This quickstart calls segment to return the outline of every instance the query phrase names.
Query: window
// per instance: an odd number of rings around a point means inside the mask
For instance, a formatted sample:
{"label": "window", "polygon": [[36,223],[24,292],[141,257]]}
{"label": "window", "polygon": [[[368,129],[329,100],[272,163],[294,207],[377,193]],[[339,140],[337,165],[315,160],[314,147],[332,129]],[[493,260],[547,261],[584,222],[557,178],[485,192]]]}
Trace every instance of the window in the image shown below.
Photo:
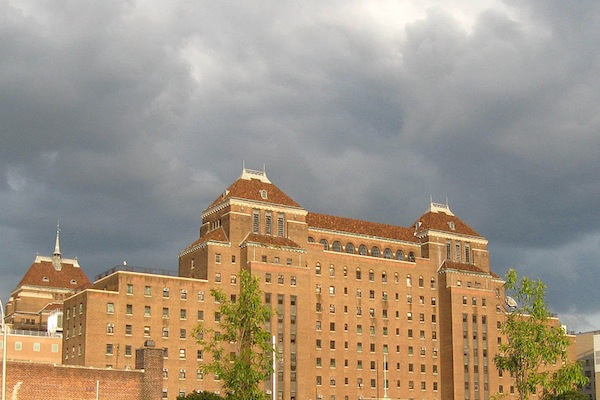
{"label": "window", "polygon": [[333,251],[340,252],[341,252],[342,248],[341,243],[338,241],[334,241],[332,247]]}
{"label": "window", "polygon": [[259,220],[260,216],[259,211],[260,210],[254,209],[252,219],[253,217],[253,225],[252,230],[253,228],[253,233],[259,233]]}
{"label": "window", "polygon": [[186,309],[180,309],[180,319],[184,320],[187,319],[187,314]]}
{"label": "window", "polygon": [[126,314],[128,315],[132,315],[132,311],[133,307],[132,304],[127,304],[126,307]]}
{"label": "window", "polygon": [[357,268],[356,271],[356,278],[357,280],[361,280],[362,275],[361,272],[360,268]]}
{"label": "window", "polygon": [[185,348],[181,348],[179,351],[179,359],[186,359],[186,350]]}
{"label": "window", "polygon": [[162,330],[162,337],[164,338],[168,338],[169,336],[169,327],[163,327]]}
{"label": "window", "polygon": [[144,306],[144,316],[146,317],[150,317],[151,315],[151,306]]}
{"label": "window", "polygon": [[368,251],[367,252],[367,247],[363,244],[362,243],[359,247],[359,255],[361,255],[366,256]]}
{"label": "window", "polygon": [[414,252],[410,252],[408,258],[410,262],[415,262],[415,254]]}
{"label": "window", "polygon": [[407,275],[406,281],[407,287],[412,287],[412,280],[411,275]]}
{"label": "window", "polygon": [[216,283],[220,283],[221,281],[221,275],[220,273],[216,273],[215,276],[215,281]]}
{"label": "window", "polygon": [[147,296],[151,296],[151,287],[149,286],[145,286],[144,291],[144,295]]}
{"label": "window", "polygon": [[197,313],[197,320],[201,321],[204,320],[204,311],[200,310]]}
{"label": "window", "polygon": [[233,285],[237,284],[237,276],[232,274],[230,277],[230,284],[234,284]]}
{"label": "window", "polygon": [[354,254],[355,250],[355,248],[353,244],[351,243],[347,243],[345,247],[345,249],[346,253],[353,254]]}
{"label": "window", "polygon": [[371,256],[375,257],[379,257],[380,255],[380,250],[377,246],[373,246],[371,250]]}
{"label": "window", "polygon": [[403,252],[402,250],[398,250],[397,252],[396,250],[396,259],[399,260],[403,260],[404,258]]}
{"label": "window", "polygon": [[112,355],[113,353],[113,344],[107,344],[106,347],[106,354],[108,355]]}
{"label": "window", "polygon": [[107,303],[107,314],[114,314],[114,303]]}
{"label": "window", "polygon": [[128,324],[125,327],[125,334],[128,335],[132,335],[132,325]]}
{"label": "window", "polygon": [[169,298],[169,288],[165,288],[167,287],[163,288],[163,297],[165,298]]}
{"label": "window", "polygon": [[186,300],[187,298],[187,290],[185,289],[181,289],[180,292],[180,299],[182,300]]}
{"label": "window", "polygon": [[284,284],[284,276],[280,274],[279,276],[278,274],[278,284]]}
{"label": "window", "polygon": [[114,324],[112,323],[108,323],[106,327],[106,333],[109,334],[113,334],[114,332]]}
{"label": "window", "polygon": [[277,234],[279,237],[283,237],[284,235],[284,214],[282,213],[278,213],[277,226],[278,231]]}
{"label": "window", "polygon": [[266,213],[265,218],[265,234],[268,235],[272,235],[272,214],[270,211]]}
{"label": "window", "polygon": [[369,280],[370,282],[374,282],[374,272],[371,268],[371,270],[369,270]]}
{"label": "window", "polygon": [[326,239],[322,239],[318,242],[321,243],[323,245],[324,249],[324,250],[328,250],[329,246],[328,248],[328,243]]}
{"label": "window", "polygon": [[181,328],[180,331],[180,339],[185,339],[186,337],[186,330],[185,328]]}
{"label": "window", "polygon": [[470,243],[465,243],[465,261],[466,263],[470,263],[471,259],[471,248]]}
{"label": "window", "polygon": [[127,284],[126,289],[126,294],[133,294],[133,285],[131,284]]}
{"label": "window", "polygon": [[144,336],[150,336],[150,331],[151,333],[150,327],[151,326],[144,326]]}
{"label": "window", "polygon": [[383,253],[383,257],[387,259],[391,259],[392,258],[392,254],[391,249],[387,248],[385,248]]}

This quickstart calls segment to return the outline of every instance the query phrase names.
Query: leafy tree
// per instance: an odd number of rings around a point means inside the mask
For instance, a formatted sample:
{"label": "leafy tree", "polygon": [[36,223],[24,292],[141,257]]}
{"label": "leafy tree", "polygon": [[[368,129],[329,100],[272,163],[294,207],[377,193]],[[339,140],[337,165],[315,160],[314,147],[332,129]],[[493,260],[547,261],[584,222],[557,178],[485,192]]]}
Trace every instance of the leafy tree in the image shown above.
{"label": "leafy tree", "polygon": [[223,398],[216,394],[211,392],[206,391],[202,391],[200,392],[192,392],[185,396],[179,396],[175,399],[180,400],[222,400]]}
{"label": "leafy tree", "polygon": [[205,352],[212,355],[212,361],[203,367],[204,371],[218,375],[223,382],[223,387],[227,398],[233,400],[267,400],[268,396],[264,392],[261,384],[270,377],[273,371],[272,364],[273,347],[271,343],[271,333],[265,329],[265,323],[270,320],[273,312],[270,307],[263,304],[263,293],[259,287],[258,279],[243,269],[240,274],[240,292],[236,302],[231,302],[223,291],[219,289],[212,289],[211,293],[216,302],[220,304],[218,311],[221,317],[217,330],[207,328],[201,324],[196,329],[196,334]]}
{"label": "leafy tree", "polygon": [[[506,274],[505,291],[517,301],[517,306],[509,310],[502,331],[508,341],[499,346],[499,353],[493,358],[497,368],[512,373],[520,400],[526,400],[536,393],[542,399],[569,399],[576,398],[577,389],[587,383],[579,363],[566,363],[567,351],[570,341],[562,327],[554,323],[545,301],[545,284],[540,280],[532,280],[526,277],[519,277],[515,269],[510,269]],[[556,369],[545,367],[555,365]]]}

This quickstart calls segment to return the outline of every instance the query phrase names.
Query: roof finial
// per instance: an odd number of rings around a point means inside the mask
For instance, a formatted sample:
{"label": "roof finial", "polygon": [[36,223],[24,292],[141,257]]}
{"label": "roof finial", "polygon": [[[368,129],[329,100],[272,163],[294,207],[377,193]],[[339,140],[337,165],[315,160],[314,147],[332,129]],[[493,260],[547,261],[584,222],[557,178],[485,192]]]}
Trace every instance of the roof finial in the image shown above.
{"label": "roof finial", "polygon": [[55,248],[52,259],[52,263],[54,267],[57,271],[60,271],[62,267],[61,260],[62,258],[60,248],[60,230],[59,223],[57,220],[57,226],[56,237]]}
{"label": "roof finial", "polygon": [[53,255],[58,257],[60,258],[61,257],[60,244],[60,232],[59,221],[57,221],[57,227],[56,236],[55,249]]}

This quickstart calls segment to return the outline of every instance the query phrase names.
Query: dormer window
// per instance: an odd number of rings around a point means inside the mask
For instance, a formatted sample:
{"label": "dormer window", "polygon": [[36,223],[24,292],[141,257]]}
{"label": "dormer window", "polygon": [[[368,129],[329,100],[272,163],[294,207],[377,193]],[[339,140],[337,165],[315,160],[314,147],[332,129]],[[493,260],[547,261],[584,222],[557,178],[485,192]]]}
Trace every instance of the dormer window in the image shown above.
{"label": "dormer window", "polygon": [[49,278],[45,276],[42,278],[43,282],[49,282]]}
{"label": "dormer window", "polygon": [[451,230],[455,230],[455,223],[453,221],[449,221],[448,224],[448,225]]}
{"label": "dormer window", "polygon": [[69,282],[73,285],[77,284],[77,281],[74,279],[73,279]]}
{"label": "dormer window", "polygon": [[267,193],[267,191],[263,189],[264,190],[260,190],[260,192],[259,192],[262,199],[266,199],[268,198]]}

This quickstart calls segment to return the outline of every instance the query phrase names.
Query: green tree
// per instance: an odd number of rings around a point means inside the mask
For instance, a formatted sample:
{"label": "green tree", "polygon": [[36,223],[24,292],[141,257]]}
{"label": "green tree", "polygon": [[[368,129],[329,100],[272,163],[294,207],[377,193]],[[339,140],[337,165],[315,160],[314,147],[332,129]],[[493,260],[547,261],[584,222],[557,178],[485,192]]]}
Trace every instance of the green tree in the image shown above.
{"label": "green tree", "polygon": [[175,399],[180,400],[223,400],[223,398],[216,394],[211,392],[206,391],[202,391],[200,392],[192,392],[185,396],[179,396]]}
{"label": "green tree", "polygon": [[[507,271],[505,286],[506,294],[512,296],[517,305],[509,309],[501,331],[508,340],[499,346],[499,352],[494,359],[495,364],[498,369],[510,372],[521,400],[527,400],[535,393],[542,399],[571,399],[577,393],[576,389],[588,383],[578,363],[567,363],[567,350],[571,342],[562,327],[553,322],[545,300],[545,284],[540,280],[532,280],[526,277],[519,277],[514,268]],[[556,368],[545,368],[555,364]]]}
{"label": "green tree", "polygon": [[268,379],[273,372],[272,363],[273,346],[270,332],[265,329],[266,322],[270,320],[273,312],[270,307],[263,304],[263,293],[260,289],[258,279],[244,269],[240,273],[240,291],[236,302],[231,302],[225,293],[219,289],[212,289],[211,293],[219,307],[220,321],[217,329],[210,329],[201,323],[196,329],[196,334],[204,351],[212,355],[212,361],[204,366],[203,370],[219,376],[223,383],[223,387],[227,398],[233,400],[256,400],[269,399],[262,387],[262,383]]}

